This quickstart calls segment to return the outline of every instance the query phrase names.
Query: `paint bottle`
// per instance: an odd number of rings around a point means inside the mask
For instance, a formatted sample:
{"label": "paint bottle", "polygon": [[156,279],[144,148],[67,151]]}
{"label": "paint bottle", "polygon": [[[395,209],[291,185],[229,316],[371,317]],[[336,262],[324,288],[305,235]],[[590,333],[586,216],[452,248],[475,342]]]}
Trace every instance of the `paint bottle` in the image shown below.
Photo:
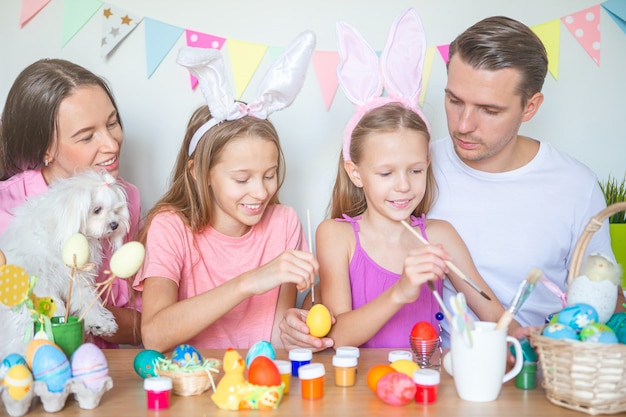
{"label": "paint bottle", "polygon": [[344,356],[337,355],[333,355],[332,364],[335,370],[335,386],[347,387],[352,386],[356,383],[356,373],[358,362],[357,357]]}
{"label": "paint bottle", "polygon": [[169,409],[169,400],[172,387],[172,380],[168,377],[150,377],[145,379],[144,380],[144,386],[147,396],[147,409],[155,411]]}
{"label": "paint bottle", "polygon": [[392,363],[398,360],[404,359],[413,360],[413,356],[412,352],[401,350],[393,350],[388,353],[388,360],[391,364]]}
{"label": "paint bottle", "polygon": [[324,387],[325,369],[323,363],[309,363],[311,364],[304,365],[299,368],[299,376],[301,383],[301,393],[303,399],[307,399],[314,400],[323,398],[324,392]]}
{"label": "paint bottle", "polygon": [[299,369],[301,366],[310,364],[312,357],[312,350],[304,348],[297,348],[289,351],[289,360],[291,361],[292,369],[292,376],[297,377],[299,376]]}
{"label": "paint bottle", "polygon": [[417,387],[415,399],[418,404],[423,404],[425,405],[434,403],[437,399],[437,392],[440,381],[440,374],[438,371],[431,369],[419,369],[414,372],[413,380]]}
{"label": "paint bottle", "polygon": [[278,369],[280,374],[281,380],[284,384],[284,389],[283,393],[286,394],[289,392],[292,367],[290,362],[285,360],[273,360]]}

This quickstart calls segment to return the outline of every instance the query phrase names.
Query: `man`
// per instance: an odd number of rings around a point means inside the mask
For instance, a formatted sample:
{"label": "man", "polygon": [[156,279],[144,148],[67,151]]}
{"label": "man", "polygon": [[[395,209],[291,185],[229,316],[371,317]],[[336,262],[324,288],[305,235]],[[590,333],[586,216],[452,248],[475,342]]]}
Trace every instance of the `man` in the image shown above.
{"label": "man", "polygon": [[[471,26],[450,44],[445,104],[449,136],[431,145],[433,169],[438,185],[438,198],[428,217],[446,219],[455,227],[469,248],[478,270],[505,307],[509,305],[521,283],[532,268],[539,268],[554,285],[552,291],[546,285],[538,284],[515,318],[523,326],[541,325],[548,314],[559,311],[563,306],[559,295],[566,292],[567,274],[575,244],[589,220],[606,206],[594,172],[579,162],[548,144],[518,134],[521,124],[532,119],[543,102],[542,88],[547,72],[547,55],[541,40],[524,24],[505,17],[489,17]],[[332,340],[318,340],[309,335],[304,320],[307,311],[293,310],[287,313],[281,325],[284,347],[307,346],[319,350],[332,345]],[[608,227],[606,223],[593,237],[588,246],[588,253],[598,252],[612,256]],[[444,301],[456,292],[448,280],[444,280]],[[444,345],[448,344],[448,323],[444,319]],[[618,306],[623,302],[623,294],[619,290]],[[525,331],[521,329],[515,333],[520,337]]]}

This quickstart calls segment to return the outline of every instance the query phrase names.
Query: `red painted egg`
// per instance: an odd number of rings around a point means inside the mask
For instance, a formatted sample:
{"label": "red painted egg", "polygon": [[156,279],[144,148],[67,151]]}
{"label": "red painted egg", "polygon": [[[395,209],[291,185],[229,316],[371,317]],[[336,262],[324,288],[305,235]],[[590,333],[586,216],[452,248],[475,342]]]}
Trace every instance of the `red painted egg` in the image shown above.
{"label": "red painted egg", "polygon": [[251,363],[248,372],[248,380],[251,384],[265,386],[276,386],[281,384],[280,374],[277,367],[271,358],[263,356],[257,356]]}

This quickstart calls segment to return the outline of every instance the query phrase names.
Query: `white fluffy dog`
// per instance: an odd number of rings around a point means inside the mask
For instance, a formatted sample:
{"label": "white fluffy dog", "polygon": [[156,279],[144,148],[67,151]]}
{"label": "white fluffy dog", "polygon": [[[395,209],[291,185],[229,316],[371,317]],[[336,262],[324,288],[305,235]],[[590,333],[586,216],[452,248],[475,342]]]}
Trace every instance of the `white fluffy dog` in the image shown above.
{"label": "white fluffy dog", "polygon": [[[102,262],[103,248],[109,245],[115,250],[121,246],[130,226],[126,194],[122,185],[106,171],[87,170],[70,178],[59,180],[51,184],[47,192],[31,198],[14,212],[15,217],[0,238],[0,248],[6,256],[6,263],[22,267],[29,275],[39,277],[33,292],[40,297],[52,297],[57,307],[56,316],[64,315],[67,307],[71,315],[80,316],[85,309],[91,305],[97,295],[94,285],[97,272]],[[25,353],[24,334],[31,325],[30,315],[25,307],[16,312],[0,304],[0,358],[12,352]],[[77,271],[74,278],[70,306],[65,305],[69,290],[71,269],[63,263],[62,250],[67,239],[75,233],[82,233],[88,240],[90,252],[90,261],[95,267],[88,271]],[[118,327],[111,312],[102,306],[101,302],[95,302],[83,319],[85,331],[97,335],[110,335],[116,332]]]}

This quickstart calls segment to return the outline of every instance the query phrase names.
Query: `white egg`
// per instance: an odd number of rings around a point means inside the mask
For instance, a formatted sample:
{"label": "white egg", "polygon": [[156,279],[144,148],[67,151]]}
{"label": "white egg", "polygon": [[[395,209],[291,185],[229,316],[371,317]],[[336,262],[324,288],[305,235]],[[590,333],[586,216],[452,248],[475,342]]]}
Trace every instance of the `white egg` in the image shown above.
{"label": "white egg", "polygon": [[125,244],[116,251],[112,256],[110,262],[110,270],[116,277],[127,278],[135,274],[143,263],[145,255],[145,247],[139,242],[133,241]]}
{"label": "white egg", "polygon": [[62,256],[64,262],[67,266],[74,267],[72,266],[81,267],[89,260],[89,247],[88,242],[85,236],[79,233],[77,233],[68,238],[63,247]]}

